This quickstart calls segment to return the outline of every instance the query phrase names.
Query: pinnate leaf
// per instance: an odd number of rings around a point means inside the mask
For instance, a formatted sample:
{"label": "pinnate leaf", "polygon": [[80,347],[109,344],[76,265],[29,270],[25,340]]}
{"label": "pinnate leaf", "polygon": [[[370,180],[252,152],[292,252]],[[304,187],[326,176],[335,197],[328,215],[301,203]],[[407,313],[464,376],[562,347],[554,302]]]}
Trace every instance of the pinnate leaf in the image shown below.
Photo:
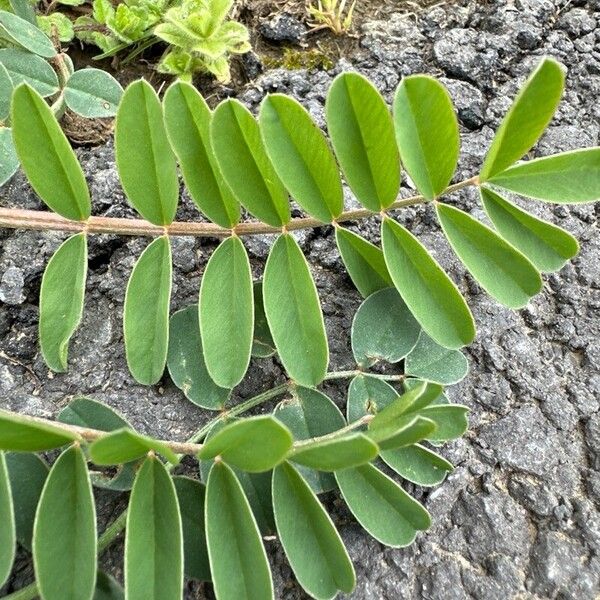
{"label": "pinnate leaf", "polygon": [[15,555],[16,547],[16,537],[15,514],[11,490],[11,484],[4,454],[0,451],[0,521],[1,525],[0,530],[0,586],[4,585],[11,572]]}
{"label": "pinnate leaf", "polygon": [[68,80],[64,90],[64,97],[68,108],[86,118],[102,118],[111,117],[116,114],[117,108],[123,94],[123,89],[116,79],[105,71],[93,68],[84,68],[74,72]]}
{"label": "pinnate leaf", "polygon": [[6,411],[0,410],[0,450],[24,452],[34,452],[53,449],[80,439],[77,434],[47,423]]}

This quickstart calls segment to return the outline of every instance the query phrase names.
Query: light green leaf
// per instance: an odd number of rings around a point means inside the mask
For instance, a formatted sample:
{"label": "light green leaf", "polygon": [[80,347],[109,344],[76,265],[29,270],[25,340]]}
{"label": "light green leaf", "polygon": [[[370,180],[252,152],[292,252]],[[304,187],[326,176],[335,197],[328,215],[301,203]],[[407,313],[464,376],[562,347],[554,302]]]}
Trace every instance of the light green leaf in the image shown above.
{"label": "light green leaf", "polygon": [[274,418],[270,416],[258,416],[243,419],[232,423],[220,430],[204,444],[198,454],[199,458],[204,459],[213,458],[219,456],[223,461],[247,472],[260,472],[269,470],[282,461],[292,447],[293,439],[289,430]]}
{"label": "light green leaf", "polygon": [[131,494],[127,518],[125,545],[125,587],[127,600],[180,600],[183,594],[183,541],[181,517],[174,485],[164,465],[156,457],[147,457],[139,471]]}
{"label": "light green leaf", "polygon": [[23,452],[34,452],[58,448],[73,441],[81,440],[79,435],[53,425],[3,410],[0,410],[0,450]]}
{"label": "light green leaf", "polygon": [[418,485],[425,486],[434,486],[442,482],[445,478],[448,472],[453,471],[453,465],[442,457],[430,450],[418,444],[393,450],[383,451],[380,455],[386,463],[403,478]]}
{"label": "light green leaf", "polygon": [[355,233],[341,227],[335,228],[337,246],[348,273],[359,292],[365,298],[379,290],[393,286],[381,249]]}
{"label": "light green leaf", "polygon": [[252,356],[259,358],[268,358],[276,353],[275,345],[269,328],[264,309],[262,286],[262,281],[256,281],[253,286],[254,308],[254,331],[252,351]]}
{"label": "light green leaf", "polygon": [[9,73],[4,65],[0,61],[0,121],[6,120],[10,113],[10,104],[14,85]]}
{"label": "light green leaf", "polygon": [[362,367],[367,367],[379,361],[394,363],[398,362],[410,352],[416,344],[421,330],[419,325],[395,288],[386,288],[371,295],[363,302],[354,316],[351,332],[351,340],[354,357],[357,363]]}
{"label": "light green leaf", "polygon": [[184,572],[187,577],[203,581],[210,581],[211,575],[205,536],[205,488],[202,483],[188,477],[178,476],[173,478],[181,514],[184,549]]}
{"label": "light green leaf", "polygon": [[258,123],[247,109],[236,100],[228,99],[221,103],[214,111],[210,127],[210,131],[213,150],[224,178],[239,202],[249,210],[255,217],[272,226],[277,227],[287,224],[291,217],[287,194],[266,153],[260,134]]}
{"label": "light green leaf", "polygon": [[69,342],[80,323],[82,318],[87,270],[87,238],[83,232],[69,238],[59,247],[50,260],[43,275],[40,294],[39,334],[41,350],[47,365],[56,372],[63,372],[67,370],[67,362]]}
{"label": "light green leaf", "polygon": [[265,268],[263,283],[263,295],[265,312],[275,344],[284,367],[291,378],[301,385],[311,387],[320,383],[325,377],[329,360],[329,354],[326,333],[318,294],[307,263],[298,244],[290,234],[283,234],[277,239],[270,252]]}
{"label": "light green leaf", "polygon": [[11,484],[4,454],[0,451],[0,522],[2,525],[0,528],[0,586],[4,585],[10,575],[12,568],[16,550],[16,536],[15,513],[11,490]]}
{"label": "light green leaf", "polygon": [[0,9],[0,38],[3,38],[9,42],[22,47],[32,53],[47,58],[51,58],[56,55],[56,51],[51,41],[38,27],[26,20],[16,15]]}
{"label": "light green leaf", "polygon": [[570,259],[577,255],[579,248],[578,241],[568,232],[552,224],[533,216],[497,194],[486,188],[481,188],[481,196],[485,210],[497,231],[504,239],[518,249],[539,269],[544,272],[551,272],[559,270]]}
{"label": "light green leaf", "polygon": [[414,540],[418,532],[429,528],[431,524],[430,516],[426,509],[403,490],[396,482],[372,465],[365,465],[337,472],[336,476],[343,498],[358,521],[375,539],[388,546],[403,547],[410,545]]}
{"label": "light green leaf", "polygon": [[219,387],[211,378],[206,367],[199,325],[198,306],[194,304],[173,314],[170,319],[169,332],[169,345],[167,363],[170,375],[173,381],[183,392],[190,401],[204,408],[215,410],[222,409],[231,394],[231,390]]}
{"label": "light green leaf", "polygon": [[92,600],[124,600],[124,591],[120,584],[111,576],[100,570],[97,574],[97,578],[95,592]]}
{"label": "light green leaf", "polygon": [[398,397],[398,393],[390,384],[383,380],[366,374],[360,374],[352,379],[348,389],[348,398],[346,410],[348,423],[352,423],[366,415],[371,414],[375,414],[393,401]]}
{"label": "light green leaf", "polygon": [[490,178],[489,182],[497,186],[522,195],[560,204],[567,204],[593,202],[600,199],[600,148],[587,148],[522,162]]}
{"label": "light green leaf", "polygon": [[97,541],[95,504],[84,454],[79,446],[75,445],[63,452],[54,464],[45,483],[37,510],[33,534],[33,558],[36,578],[40,594],[44,600],[91,600],[95,590],[97,563]]}
{"label": "light green leaf", "polygon": [[165,122],[168,135],[181,167],[184,180],[192,198],[198,207],[214,222],[224,227],[231,227],[238,223],[240,218],[240,206],[222,177],[214,155],[210,138],[210,130],[211,112],[204,99],[192,85],[178,80],[169,87],[164,97]]}
{"label": "light green leaf", "polygon": [[394,135],[393,121],[384,100],[374,86],[363,75],[348,72],[337,75],[330,88],[326,103],[326,110],[328,129],[335,152],[347,182],[359,201],[368,209],[378,212],[393,203],[399,191],[400,181],[400,159]]}
{"label": "light green leaf", "polygon": [[51,209],[67,219],[85,221],[91,214],[90,196],[82,169],[65,135],[62,131],[51,109],[37,92],[25,84],[20,84],[13,93],[11,119],[14,144],[22,167],[30,183],[36,192]]}
{"label": "light green leaf", "polygon": [[26,83],[29,85],[43,97],[51,96],[59,91],[59,83],[56,73],[47,61],[40,57],[18,48],[6,48],[0,50],[0,63],[6,68],[15,87],[22,83]]}
{"label": "light green leaf", "polygon": [[451,181],[458,161],[460,143],[458,125],[452,102],[444,86],[432,77],[421,75],[415,75],[404,78],[397,90],[394,101],[394,118],[397,141],[404,166],[419,192],[428,199],[432,200],[441,194]]}
{"label": "light green leaf", "polygon": [[113,117],[116,113],[119,102],[123,94],[123,89],[116,79],[105,71],[93,68],[85,68],[74,72],[69,79],[64,90],[64,96],[67,106],[73,111],[87,118],[96,118]]}
{"label": "light green leaf", "polygon": [[274,598],[270,569],[257,525],[241,486],[234,473],[227,465],[220,463],[213,466],[210,472],[206,494],[206,536],[214,589],[217,600],[268,600]]}
{"label": "light green leaf", "polygon": [[265,147],[277,173],[292,196],[309,215],[325,223],[330,222],[339,216],[343,210],[343,195],[339,171],[331,150],[323,134],[303,107],[293,98],[280,94],[271,94],[264,99],[261,106],[259,121]]}
{"label": "light green leaf", "polygon": [[423,329],[437,342],[446,347],[456,349],[471,343],[475,336],[475,327],[472,315],[465,301],[455,285],[416,237],[398,223],[386,217],[382,225],[382,243],[387,266],[395,285],[406,304]]}
{"label": "light green leaf", "polygon": [[353,566],[341,539],[330,518],[311,489],[294,467],[287,462],[276,468],[273,475],[273,499],[275,518],[279,536],[290,565],[299,583],[312,597],[320,600],[333,599],[339,591],[350,593],[355,587],[355,575]]}
{"label": "light green leaf", "polygon": [[19,161],[14,146],[11,129],[4,127],[0,127],[0,186],[4,185],[14,174],[17,170],[19,166]]}
{"label": "light green leaf", "polygon": [[62,13],[57,11],[46,15],[38,15],[36,21],[37,26],[47,37],[51,38],[54,36],[61,42],[67,43],[73,41],[75,34],[73,23],[69,17]]}
{"label": "light green leaf", "polygon": [[173,221],[178,203],[179,189],[175,160],[165,130],[161,105],[156,93],[150,84],[143,80],[139,80],[128,86],[123,96],[118,109],[115,128],[115,149],[117,165],[123,188],[130,202],[143,218],[156,225],[168,225]]}
{"label": "light green leaf", "polygon": [[416,345],[406,358],[404,370],[406,374],[424,380],[443,385],[452,385],[462,380],[468,374],[468,363],[466,357],[458,350],[447,349],[439,345],[427,335],[422,332]]}
{"label": "light green leaf", "polygon": [[547,57],[542,60],[521,89],[497,131],[486,157],[480,175],[480,181],[484,181],[503,171],[525,155],[537,141],[553,117],[563,92],[565,76],[564,68],[556,61]]}
{"label": "light green leaf", "polygon": [[253,288],[251,267],[245,247],[239,237],[235,236],[223,241],[215,251],[206,265],[200,289],[199,312],[199,319],[205,363],[209,373],[214,382],[221,387],[232,389],[240,383],[248,369],[253,341],[254,323]]}
{"label": "light green leaf", "polygon": [[491,229],[461,210],[446,204],[438,204],[436,208],[438,217],[448,241],[457,255],[472,275],[489,294],[505,306],[516,309],[525,306],[531,298],[541,290],[543,284],[540,274],[530,261]]}
{"label": "light green leaf", "polygon": [[126,293],[123,324],[127,362],[131,373],[138,382],[145,385],[153,385],[159,381],[164,371],[168,350],[169,310],[172,280],[171,248],[169,237],[158,237],[144,251],[135,265],[129,280]]}

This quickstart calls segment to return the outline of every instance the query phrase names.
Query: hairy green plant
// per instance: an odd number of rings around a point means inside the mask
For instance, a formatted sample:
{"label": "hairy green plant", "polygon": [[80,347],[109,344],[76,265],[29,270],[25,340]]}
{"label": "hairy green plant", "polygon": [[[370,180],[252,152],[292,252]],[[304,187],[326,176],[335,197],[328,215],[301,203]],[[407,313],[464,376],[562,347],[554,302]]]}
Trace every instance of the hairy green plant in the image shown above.
{"label": "hairy green plant", "polygon": [[307,8],[309,15],[315,20],[311,25],[312,32],[324,29],[328,29],[337,35],[347,34],[351,30],[356,0],[353,0],[346,10],[347,0],[317,0],[317,4],[310,3]]}

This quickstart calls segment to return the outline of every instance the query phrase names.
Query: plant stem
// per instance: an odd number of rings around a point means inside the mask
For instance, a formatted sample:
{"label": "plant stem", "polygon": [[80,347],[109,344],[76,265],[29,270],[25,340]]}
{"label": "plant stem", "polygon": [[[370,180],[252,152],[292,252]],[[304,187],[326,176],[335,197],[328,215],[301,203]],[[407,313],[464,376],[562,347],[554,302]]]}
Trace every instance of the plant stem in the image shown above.
{"label": "plant stem", "polygon": [[[167,226],[158,226],[140,219],[117,218],[92,216],[85,221],[72,221],[52,212],[7,208],[0,208],[0,227],[39,230],[55,230],[67,232],[82,232],[102,234],[134,235],[156,237],[164,235],[175,236],[210,237],[217,238],[228,237],[234,234],[241,236],[264,234],[280,234],[283,230],[288,231],[321,227],[329,224],[310,217],[292,219],[284,228],[275,227],[257,222],[248,222],[240,223],[232,229],[224,228],[212,223],[198,222],[175,222]],[[367,209],[357,209],[343,212],[334,223],[361,220],[381,214]],[[395,202],[382,213],[414,205],[426,203],[427,199],[420,195],[416,195]],[[450,186],[441,194],[447,194],[466,187],[478,185],[478,177],[473,177]]]}

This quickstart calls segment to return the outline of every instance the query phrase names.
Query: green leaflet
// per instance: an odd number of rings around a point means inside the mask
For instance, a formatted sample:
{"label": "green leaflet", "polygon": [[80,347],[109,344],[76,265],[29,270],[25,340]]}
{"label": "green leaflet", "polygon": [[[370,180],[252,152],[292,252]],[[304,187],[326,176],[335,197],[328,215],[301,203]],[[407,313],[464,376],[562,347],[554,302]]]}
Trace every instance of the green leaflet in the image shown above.
{"label": "green leaflet", "polygon": [[10,113],[10,106],[12,94],[14,87],[11,77],[5,66],[0,61],[0,121],[5,121]]}
{"label": "green leaflet", "polygon": [[385,218],[382,225],[382,243],[387,266],[395,285],[403,299],[423,329],[438,343],[449,348],[457,349],[472,342],[476,332],[472,315],[465,301],[455,285],[416,237],[403,227],[389,218]]}
{"label": "green leaflet", "polygon": [[156,457],[147,457],[139,471],[130,498],[127,519],[125,542],[125,587],[127,600],[180,600],[183,593],[183,546],[182,523],[174,485],[164,465]]}
{"label": "green leaflet", "polygon": [[120,584],[111,576],[101,571],[100,570],[97,574],[96,586],[93,600],[124,600],[124,591]]}
{"label": "green leaflet", "polygon": [[0,587],[5,583],[11,572],[15,556],[16,546],[16,536],[15,515],[11,490],[11,484],[4,454],[0,451],[0,522],[2,525],[0,528]]}
{"label": "green leaflet", "polygon": [[156,93],[150,84],[143,80],[139,80],[128,86],[119,105],[115,126],[115,149],[117,166],[123,188],[130,202],[143,218],[156,225],[168,225],[173,221],[178,203],[179,189],[175,159],[168,140],[164,126],[162,108]]}
{"label": "green leaflet", "polygon": [[393,450],[384,451],[380,454],[384,461],[402,477],[407,480],[421,486],[434,486],[442,482],[445,478],[448,472],[453,470],[453,465],[442,457],[430,450],[418,444]]}
{"label": "green leaflet", "polygon": [[169,333],[169,343],[167,361],[168,370],[173,381],[183,392],[188,399],[199,406],[213,410],[221,409],[230,396],[231,390],[219,387],[211,378],[206,367],[199,325],[198,306],[194,304],[174,313],[170,318]]}
{"label": "green leaflet", "polygon": [[24,452],[34,452],[58,448],[73,441],[77,441],[81,438],[76,434],[43,422],[39,422],[31,418],[0,410],[0,450]]}
{"label": "green leaflet", "polygon": [[164,97],[164,117],[168,135],[179,162],[185,183],[196,205],[214,222],[224,227],[231,227],[238,223],[240,218],[240,209],[239,204],[226,184],[219,169],[213,152],[210,134],[211,111],[203,98],[192,85],[178,80],[169,87]]}
{"label": "green leaflet", "polygon": [[6,463],[10,480],[10,484],[14,509],[17,541],[27,550],[31,551],[33,529],[36,510],[42,490],[49,472],[47,464],[36,454],[20,452],[6,454]]}
{"label": "green leaflet", "polygon": [[36,577],[41,596],[45,600],[91,600],[95,589],[97,561],[96,517],[94,499],[84,454],[79,446],[74,445],[63,452],[54,464],[46,481],[37,510],[33,534],[33,557]]}
{"label": "green leaflet", "polygon": [[394,101],[394,118],[397,141],[403,164],[419,192],[428,199],[432,200],[441,194],[449,184],[456,168],[460,145],[458,125],[451,99],[443,85],[431,77],[423,75],[415,75],[404,78],[397,90]]}
{"label": "green leaflet", "polygon": [[473,276],[489,294],[505,306],[516,309],[525,306],[531,298],[541,290],[543,283],[540,275],[536,268],[526,257],[505,241],[492,230],[461,210],[445,204],[438,204],[436,208],[438,217],[448,241],[459,258]]}
{"label": "green leaflet", "polygon": [[64,96],[67,106],[76,113],[88,118],[102,118],[111,117],[116,114],[117,108],[123,94],[123,89],[116,79],[105,71],[93,68],[84,68],[73,73],[68,80],[64,90]]}
{"label": "green leaflet", "polygon": [[11,118],[15,148],[24,172],[35,191],[51,209],[67,219],[85,221],[91,214],[90,196],[82,169],[66,137],[49,107],[39,94],[26,84],[20,84],[13,93]]}
{"label": "green leaflet", "polygon": [[417,322],[395,288],[386,288],[375,293],[367,298],[361,305],[355,314],[352,325],[351,334],[352,349],[356,362],[363,367],[367,367],[381,360],[392,363],[398,362],[408,354],[416,344],[421,330]]}
{"label": "green leaflet", "polygon": [[422,332],[416,345],[405,360],[405,374],[443,385],[449,385],[457,383],[463,379],[468,373],[468,362],[465,356],[458,350],[447,349],[439,345],[423,332]]}
{"label": "green leaflet", "polygon": [[[270,416],[257,416],[243,419],[232,423],[220,430],[204,444],[197,456],[201,459],[206,459],[218,456],[227,463],[248,472],[260,472],[269,470],[281,462],[292,447],[293,439],[289,430],[278,421]],[[256,452],[259,447],[261,452]]]}
{"label": "green leaflet", "polygon": [[45,59],[18,48],[5,48],[0,50],[0,62],[6,69],[10,76],[13,86],[17,86],[22,83],[26,83],[30,86],[43,97],[51,96],[59,91],[59,82],[56,73]]}
{"label": "green leaflet", "polygon": [[199,312],[199,319],[205,363],[209,373],[214,382],[221,387],[232,389],[241,382],[248,368],[253,343],[254,321],[253,288],[251,267],[247,253],[241,239],[235,236],[223,241],[215,251],[206,265],[200,289]]}
{"label": "green leaflet", "polygon": [[187,577],[203,581],[210,581],[211,577],[207,548],[205,538],[205,486],[198,481],[187,477],[178,476],[173,478],[181,514],[184,550],[184,572]]}
{"label": "green leaflet", "polygon": [[80,323],[82,317],[87,269],[87,241],[86,234],[80,233],[69,238],[59,247],[50,260],[43,275],[40,294],[39,336],[41,349],[46,364],[57,373],[67,371],[67,361],[69,342]]}
{"label": "green leaflet", "polygon": [[427,440],[431,442],[443,442],[459,438],[468,430],[468,420],[467,416],[469,409],[465,406],[453,404],[433,404],[423,408],[419,411],[419,415],[427,419],[432,421],[436,424],[436,428],[431,434],[427,435]]}
{"label": "green leaflet", "polygon": [[168,350],[169,310],[172,280],[172,270],[170,241],[167,236],[157,238],[144,251],[136,263],[129,280],[126,292],[123,323],[127,362],[131,373],[138,383],[151,386],[159,381],[164,371]]}
{"label": "green leaflet", "polygon": [[266,153],[260,134],[258,123],[246,108],[238,101],[229,99],[221,103],[214,111],[210,129],[212,145],[223,177],[240,203],[257,218],[274,227],[285,225],[291,218],[287,194]]}
{"label": "green leaflet", "polygon": [[40,29],[33,24],[15,14],[0,9],[0,37],[7,38],[9,42],[22,47],[32,53],[47,58],[51,58],[56,55],[56,51],[52,42]]}
{"label": "green leaflet", "polygon": [[380,450],[385,451],[412,445],[425,439],[429,440],[437,430],[437,425],[433,420],[418,416],[409,420],[403,419],[401,427],[387,427],[377,430],[371,430],[368,435],[377,442]]}
{"label": "green leaflet", "polygon": [[339,171],[331,150],[323,134],[303,107],[294,99],[281,94],[270,94],[262,102],[259,120],[262,137],[266,150],[277,173],[291,195],[305,211],[313,217],[325,223],[329,223],[340,215],[343,210],[343,195]]}
{"label": "green leaflet", "polygon": [[393,121],[384,100],[372,84],[364,77],[356,73],[342,73],[336,77],[331,86],[326,100],[326,110],[328,129],[335,152],[347,182],[358,199],[366,208],[377,212],[391,205],[398,194],[400,183],[400,159],[394,135]]}
{"label": "green leaflet", "polygon": [[374,414],[386,406],[398,397],[398,393],[390,384],[383,380],[366,374],[360,374],[353,378],[348,389],[348,396],[346,410],[348,423],[352,423],[357,420],[368,414]]}
{"label": "green leaflet", "polygon": [[218,462],[211,469],[207,484],[205,509],[206,533],[207,543],[214,588],[217,600],[268,600],[274,597],[270,570],[257,525],[241,486],[234,473],[227,465]]}
{"label": "green leaflet", "polygon": [[293,452],[290,456],[289,460],[310,468],[322,471],[335,471],[361,465],[375,459],[378,454],[378,447],[371,439],[360,433],[353,434],[325,440],[313,440],[296,444]]}
{"label": "green leaflet", "polygon": [[122,428],[111,432],[93,442],[89,450],[91,460],[98,465],[116,465],[128,463],[142,457],[150,452],[158,452],[171,463],[176,465],[179,461],[178,456],[163,442],[142,435],[128,428]]}
{"label": "green leaflet", "polygon": [[414,540],[418,531],[430,528],[431,518],[426,509],[403,490],[396,482],[372,465],[364,465],[359,467],[338,472],[336,476],[343,498],[358,521],[375,539],[388,546],[403,547],[410,545]]}
{"label": "green leaflet", "polygon": [[254,332],[252,350],[252,356],[259,358],[268,358],[276,353],[275,345],[269,328],[264,309],[262,286],[262,281],[258,281],[253,283],[254,311]]}
{"label": "green leaflet", "polygon": [[35,25],[36,23],[36,16],[34,7],[26,0],[9,0],[10,7],[15,14],[25,20]]}
{"label": "green leaflet", "polygon": [[289,234],[283,234],[277,239],[270,252],[265,268],[263,283],[263,297],[265,311],[271,332],[281,360],[289,376],[301,385],[309,387],[318,385],[325,377],[329,360],[329,353],[325,328],[317,291],[305,258],[295,239]]}
{"label": "green leaflet", "polygon": [[556,60],[544,58],[525,83],[502,122],[488,151],[480,175],[480,181],[484,181],[503,171],[526,154],[537,141],[553,117],[563,92],[565,76],[564,69]]}
{"label": "green leaflet", "polygon": [[489,182],[497,186],[522,195],[547,201],[562,204],[593,202],[600,198],[600,148],[587,148],[522,162],[490,178]]}
{"label": "green leaflet", "polygon": [[481,196],[485,210],[497,231],[504,239],[518,249],[539,269],[544,272],[552,272],[561,269],[565,262],[577,255],[579,248],[578,241],[569,233],[559,227],[533,216],[487,188],[481,188]]}
{"label": "green leaflet", "polygon": [[337,246],[348,273],[359,292],[365,298],[377,291],[392,286],[393,284],[385,263],[383,251],[363,238],[347,229],[336,226],[335,230]]}
{"label": "green leaflet", "polygon": [[283,463],[274,470],[273,479],[273,501],[276,524],[280,539],[291,567],[300,585],[314,598],[320,600],[333,599],[339,591],[350,593],[355,587],[355,574],[353,566],[341,539],[330,518],[311,489],[295,468],[288,463]]}
{"label": "green leaflet", "polygon": [[[403,424],[398,419],[406,413],[408,408],[415,405],[426,390],[426,385],[424,382],[419,385],[405,391],[402,395],[398,395],[396,399],[376,412],[375,416],[369,423],[369,430],[373,431],[392,428],[394,430]],[[377,436],[377,439],[382,436]]]}
{"label": "green leaflet", "polygon": [[19,161],[16,154],[12,137],[11,129],[6,127],[0,127],[0,186],[4,185],[14,174],[17,170],[19,166]]}

